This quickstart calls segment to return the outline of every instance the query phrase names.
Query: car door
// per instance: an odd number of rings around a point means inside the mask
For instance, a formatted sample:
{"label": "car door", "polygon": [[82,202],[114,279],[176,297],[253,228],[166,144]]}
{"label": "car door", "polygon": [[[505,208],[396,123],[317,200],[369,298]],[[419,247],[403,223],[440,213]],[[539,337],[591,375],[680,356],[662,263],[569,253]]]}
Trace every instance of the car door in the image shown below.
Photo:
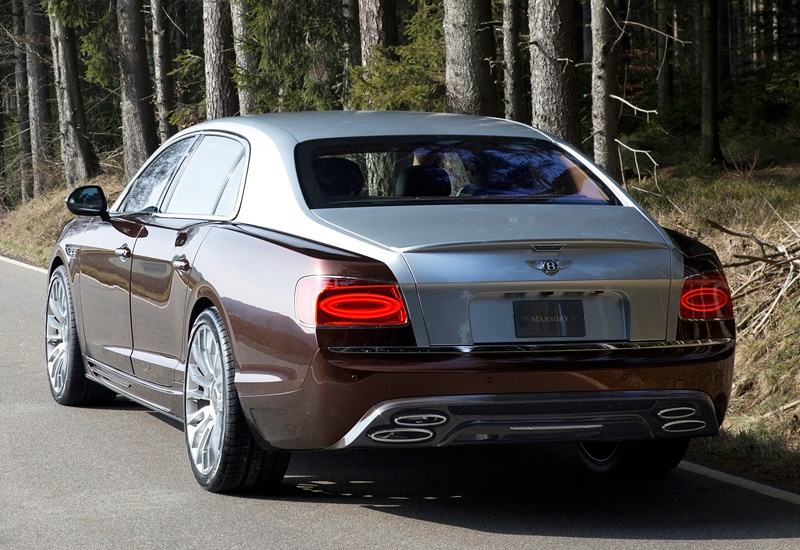
{"label": "car door", "polygon": [[129,186],[119,207],[112,212],[109,220],[95,219],[86,230],[79,250],[75,251],[78,261],[78,284],[86,354],[94,360],[124,372],[133,373],[131,358],[133,346],[130,297],[133,252],[137,239],[148,236],[148,222],[162,199],[168,185],[195,140],[181,140],[160,154],[147,165]]}
{"label": "car door", "polygon": [[203,135],[167,193],[160,210],[148,220],[145,233],[137,240],[132,259],[131,288],[131,320],[134,348],[132,355],[133,369],[137,377],[162,386],[171,386],[175,377],[175,370],[185,356],[188,337],[187,300],[195,275],[192,263],[201,243],[213,224],[230,219],[238,196],[245,163],[245,143],[234,138],[220,135]]}
{"label": "car door", "polygon": [[81,315],[86,354],[92,359],[121,371],[131,373],[130,353],[132,348],[132,338],[130,324],[130,258],[135,242],[143,227],[139,220],[117,218],[106,222],[97,217],[90,223],[81,240],[79,249],[74,246],[70,253],[75,254],[77,268],[76,285],[80,293]]}

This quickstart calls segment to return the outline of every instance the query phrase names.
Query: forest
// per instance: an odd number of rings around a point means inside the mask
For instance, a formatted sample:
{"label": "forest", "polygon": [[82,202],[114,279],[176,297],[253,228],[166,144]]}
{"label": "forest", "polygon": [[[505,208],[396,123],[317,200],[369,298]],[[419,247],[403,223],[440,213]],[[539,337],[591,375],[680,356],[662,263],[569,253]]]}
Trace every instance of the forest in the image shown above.
{"label": "forest", "polygon": [[102,172],[132,175],[157,146],[181,128],[204,119],[278,111],[348,109],[444,111],[505,117],[539,127],[579,146],[619,180],[624,169],[655,170],[656,160],[646,152],[648,135],[674,136],[706,164],[731,165],[720,145],[720,133],[790,132],[800,106],[800,0],[28,0],[0,0],[0,209],[11,209],[53,188],[77,185]]}
{"label": "forest", "polygon": [[688,457],[799,492],[800,485],[800,243],[800,0],[0,0],[0,254],[45,267],[52,243],[69,216],[62,203],[67,188],[93,179],[113,197],[153,151],[179,129],[212,118],[283,111],[347,109],[441,111],[497,116],[536,126],[574,144],[607,170],[663,225],[701,239],[719,252],[734,294],[738,337],[733,397],[722,436],[692,443]]}

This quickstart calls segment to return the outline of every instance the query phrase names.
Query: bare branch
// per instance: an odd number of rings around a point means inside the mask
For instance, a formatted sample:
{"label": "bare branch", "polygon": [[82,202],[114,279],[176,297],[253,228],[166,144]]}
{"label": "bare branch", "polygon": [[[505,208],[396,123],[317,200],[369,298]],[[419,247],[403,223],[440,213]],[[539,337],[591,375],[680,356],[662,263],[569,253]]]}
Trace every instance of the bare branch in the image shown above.
{"label": "bare branch", "polygon": [[640,112],[646,115],[647,122],[649,122],[649,114],[658,114],[657,110],[649,110],[641,108],[636,106],[624,99],[614,94],[610,94],[609,97],[617,100],[633,109],[636,112]]}

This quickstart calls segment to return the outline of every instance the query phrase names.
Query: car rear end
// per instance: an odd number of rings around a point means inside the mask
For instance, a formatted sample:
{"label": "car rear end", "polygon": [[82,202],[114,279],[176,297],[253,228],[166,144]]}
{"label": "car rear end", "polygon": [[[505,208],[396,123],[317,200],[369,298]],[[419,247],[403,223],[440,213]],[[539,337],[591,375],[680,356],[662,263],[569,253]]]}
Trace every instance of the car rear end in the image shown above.
{"label": "car rear end", "polygon": [[301,388],[262,399],[249,411],[265,445],[289,449],[432,446],[474,443],[560,441],[593,442],[676,440],[718,434],[731,390],[735,335],[730,293],[717,255],[697,241],[662,229],[622,191],[576,154],[544,139],[428,135],[385,138],[311,140],[300,144],[295,154],[304,200],[329,245],[349,249],[358,242],[360,255],[393,259],[386,277],[365,277],[342,260],[299,279],[295,296],[298,323],[315,330],[318,347]]}

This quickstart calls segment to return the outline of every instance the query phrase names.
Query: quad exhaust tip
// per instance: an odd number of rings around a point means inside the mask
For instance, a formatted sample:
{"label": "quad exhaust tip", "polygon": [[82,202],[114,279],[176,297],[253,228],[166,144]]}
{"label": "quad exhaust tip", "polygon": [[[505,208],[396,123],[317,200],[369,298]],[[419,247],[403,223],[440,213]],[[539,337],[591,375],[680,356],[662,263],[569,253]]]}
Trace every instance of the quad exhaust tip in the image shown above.
{"label": "quad exhaust tip", "polygon": [[662,426],[662,431],[669,433],[690,433],[704,429],[707,425],[706,421],[695,419],[691,420],[681,420],[667,423]]}
{"label": "quad exhaust tip", "polygon": [[443,425],[449,420],[445,415],[437,413],[416,413],[414,414],[400,414],[394,417],[392,421],[395,425],[407,427],[433,427]]}
{"label": "quad exhaust tip", "polygon": [[435,438],[435,432],[430,428],[446,424],[450,420],[446,415],[436,412],[415,412],[413,413],[401,413],[394,416],[391,421],[393,426],[382,427],[372,431],[367,435],[371,440],[382,443],[395,443],[402,444],[421,443]]}
{"label": "quad exhaust tip", "polygon": [[368,434],[368,437],[374,441],[382,443],[418,443],[428,441],[434,437],[434,432],[430,430],[422,428],[400,428],[391,427],[376,430]]}

